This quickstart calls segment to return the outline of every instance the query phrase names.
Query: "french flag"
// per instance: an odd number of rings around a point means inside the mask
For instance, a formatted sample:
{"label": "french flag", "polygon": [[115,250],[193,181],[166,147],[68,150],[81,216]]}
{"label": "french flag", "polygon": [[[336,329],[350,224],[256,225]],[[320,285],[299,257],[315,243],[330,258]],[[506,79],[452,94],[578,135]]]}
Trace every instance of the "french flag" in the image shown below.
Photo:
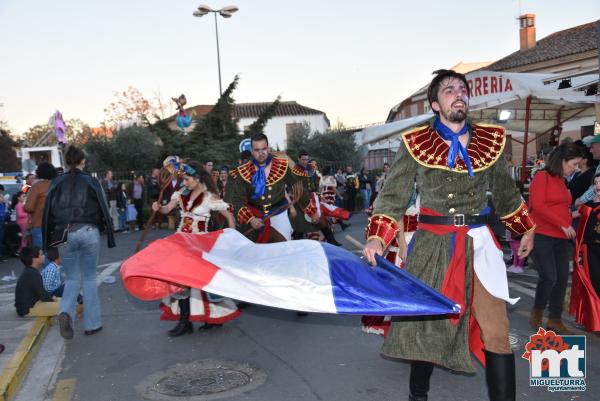
{"label": "french flag", "polygon": [[347,250],[312,240],[301,240],[267,244],[255,244],[240,233],[231,228],[202,235],[180,233],[152,242],[149,246],[125,261],[120,269],[124,285],[131,294],[142,300],[157,300],[180,290],[182,286],[196,288],[212,293],[246,302],[299,311],[343,314],[404,316],[457,314],[461,308],[450,300],[383,258],[378,258],[379,266],[374,268]]}

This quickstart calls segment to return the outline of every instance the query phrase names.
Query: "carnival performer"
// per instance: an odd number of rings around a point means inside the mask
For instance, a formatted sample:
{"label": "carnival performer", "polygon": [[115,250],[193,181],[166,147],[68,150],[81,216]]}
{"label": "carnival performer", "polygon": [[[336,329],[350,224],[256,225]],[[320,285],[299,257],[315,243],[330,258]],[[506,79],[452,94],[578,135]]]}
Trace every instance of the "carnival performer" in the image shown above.
{"label": "carnival performer", "polygon": [[466,120],[470,93],[465,75],[449,70],[438,70],[428,89],[428,101],[436,116],[427,124],[402,133],[402,142],[384,188],[377,198],[368,227],[368,240],[363,253],[371,263],[375,263],[374,256],[383,253],[403,226],[402,219],[411,194],[406,188],[416,182],[420,197],[419,223],[404,269],[462,306],[461,312],[443,319],[423,317],[416,319],[394,318],[382,349],[383,355],[412,361],[409,384],[410,400],[426,400],[434,363],[456,371],[475,372],[469,350],[485,365],[490,400],[514,400],[516,396],[515,361],[508,339],[509,322],[505,302],[516,303],[516,299],[509,298],[506,271],[502,255],[487,224],[488,214],[485,188],[489,188],[497,211],[506,227],[522,237],[519,255],[527,256],[533,247],[534,224],[508,170],[503,154],[506,138],[505,128],[498,126],[476,124]]}
{"label": "carnival performer", "polygon": [[[256,134],[251,139],[252,153],[252,159],[236,169],[236,178],[227,185],[231,187],[230,195],[236,218],[242,232],[252,240],[259,243],[279,242],[291,240],[292,228],[287,212],[290,206],[285,196],[286,187],[292,193],[297,192],[297,179],[290,169],[288,159],[271,156],[267,137],[263,134]],[[310,217],[316,222],[318,218],[316,204],[305,192],[297,197],[293,197],[303,213]]]}
{"label": "carnival performer", "polygon": [[[152,209],[163,214],[168,214],[179,205],[181,209],[181,220],[177,232],[202,235],[208,232],[208,227],[210,223],[211,212],[219,212],[226,220],[230,228],[235,228],[235,222],[233,216],[228,209],[228,204],[219,198],[217,189],[211,175],[197,162],[190,161],[186,164],[180,164],[180,170],[183,176],[183,183],[184,189],[175,191],[166,205],[161,205],[157,202],[152,203]],[[175,293],[163,300],[161,307],[163,311],[162,319],[174,320],[179,314],[179,322],[168,334],[173,337],[193,332],[193,325],[190,321],[198,321],[206,323],[200,329],[208,329],[218,326],[237,317],[240,313],[232,300],[204,292],[196,289],[182,288],[180,292]]]}
{"label": "carnival performer", "polygon": [[[325,215],[327,209],[334,211],[338,209],[346,212],[348,217],[346,219],[350,218],[350,213],[344,209],[336,207],[336,197],[341,196],[337,190],[337,179],[331,174],[332,170],[330,166],[326,166],[323,170],[322,175],[319,181],[319,197],[321,204],[321,210]],[[344,219],[335,217],[328,217],[331,227],[338,223],[344,232],[350,225],[345,223]]]}
{"label": "carnival performer", "polygon": [[[319,185],[319,174],[316,168],[316,163],[311,163],[308,153],[302,149],[299,153],[299,159],[292,169],[292,173],[295,175],[297,180],[302,183],[304,192],[309,196],[316,206],[317,222],[313,222],[311,217],[302,213],[297,205],[295,206],[296,210],[296,214],[292,221],[293,228],[299,239],[305,236],[306,238],[316,240],[321,240],[321,231],[325,240],[329,243],[338,246],[342,245],[336,240],[334,235],[323,212],[317,192]],[[350,213],[347,213],[348,218]]]}
{"label": "carnival performer", "polygon": [[588,332],[600,331],[600,173],[594,177],[594,185],[595,195],[593,199],[580,207],[578,214],[580,218],[576,239],[575,262],[572,281],[572,288],[570,302],[570,313],[575,316],[576,322],[584,326]]}

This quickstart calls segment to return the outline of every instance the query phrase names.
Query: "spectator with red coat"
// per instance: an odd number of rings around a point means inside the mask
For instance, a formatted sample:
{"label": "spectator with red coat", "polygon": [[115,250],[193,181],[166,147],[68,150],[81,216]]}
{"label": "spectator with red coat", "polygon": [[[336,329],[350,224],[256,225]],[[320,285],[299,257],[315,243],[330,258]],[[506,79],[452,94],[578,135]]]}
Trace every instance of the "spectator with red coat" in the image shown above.
{"label": "spectator with red coat", "polygon": [[570,210],[572,199],[571,195],[566,185],[564,177],[570,176],[577,168],[582,159],[581,149],[573,143],[563,143],[550,154],[545,168],[534,176],[530,186],[529,208],[531,215],[537,226],[532,257],[539,274],[536,290],[534,305],[530,318],[530,324],[536,331],[542,324],[542,319],[545,309],[549,304],[549,317],[546,328],[564,335],[570,334],[569,330],[565,327],[561,319],[564,301],[569,275],[569,247],[576,234],[572,224],[572,216]]}

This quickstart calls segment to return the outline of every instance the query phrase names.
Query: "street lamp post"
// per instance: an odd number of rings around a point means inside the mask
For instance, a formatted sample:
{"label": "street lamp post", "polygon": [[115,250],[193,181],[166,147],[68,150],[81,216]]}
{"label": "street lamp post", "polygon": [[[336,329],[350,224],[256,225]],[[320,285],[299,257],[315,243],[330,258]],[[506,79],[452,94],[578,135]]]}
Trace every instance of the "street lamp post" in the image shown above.
{"label": "street lamp post", "polygon": [[218,73],[219,85],[219,91],[221,96],[222,94],[221,72],[220,61],[219,40],[218,35],[218,31],[217,14],[218,14],[225,18],[231,18],[232,15],[240,9],[234,5],[227,6],[223,8],[218,10],[214,10],[210,7],[206,5],[200,5],[197,10],[192,13],[196,17],[201,17],[209,13],[213,13],[215,20],[215,27],[217,50]]}

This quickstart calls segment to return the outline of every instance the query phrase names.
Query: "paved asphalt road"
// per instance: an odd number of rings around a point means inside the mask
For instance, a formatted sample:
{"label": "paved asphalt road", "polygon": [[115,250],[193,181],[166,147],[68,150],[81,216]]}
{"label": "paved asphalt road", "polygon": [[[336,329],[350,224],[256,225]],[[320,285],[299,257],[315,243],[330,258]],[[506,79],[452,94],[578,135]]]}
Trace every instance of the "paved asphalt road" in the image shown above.
{"label": "paved asphalt road", "polygon": [[[104,331],[92,336],[84,336],[81,327],[77,325],[75,339],[65,342],[59,335],[57,326],[52,327],[17,398],[21,401],[68,399],[90,401],[132,401],[144,399],[141,394],[150,377],[173,366],[206,359],[214,359],[247,363],[262,369],[266,375],[265,383],[250,391],[227,398],[232,401],[335,401],[387,401],[407,399],[409,366],[405,363],[386,359],[379,355],[382,338],[361,332],[360,317],[312,314],[299,318],[294,312],[251,305],[244,309],[241,317],[219,329],[200,331],[177,338],[166,336],[173,323],[159,321],[158,302],[141,302],[128,295],[122,286],[114,262],[119,262],[131,254],[140,233],[117,235],[118,247],[111,250],[103,248],[98,274],[115,272],[117,283],[100,285]],[[510,309],[511,330],[516,342],[518,400],[600,400],[600,361],[600,342],[596,336],[587,335],[587,392],[552,393],[543,388],[529,387],[529,363],[520,357],[529,335],[533,334],[527,323],[535,282],[534,273],[509,277],[512,295],[521,297],[521,301]],[[484,370],[479,365],[475,375],[458,374],[438,368],[434,372],[429,400],[487,400]],[[364,215],[356,215],[348,232],[359,239],[365,222]],[[166,230],[151,232],[152,239],[169,234]],[[202,398],[165,398],[170,399],[193,400]],[[343,241],[347,249],[352,249],[348,241]],[[74,389],[70,396],[68,390],[70,385]],[[344,236],[337,232],[338,240]]]}

